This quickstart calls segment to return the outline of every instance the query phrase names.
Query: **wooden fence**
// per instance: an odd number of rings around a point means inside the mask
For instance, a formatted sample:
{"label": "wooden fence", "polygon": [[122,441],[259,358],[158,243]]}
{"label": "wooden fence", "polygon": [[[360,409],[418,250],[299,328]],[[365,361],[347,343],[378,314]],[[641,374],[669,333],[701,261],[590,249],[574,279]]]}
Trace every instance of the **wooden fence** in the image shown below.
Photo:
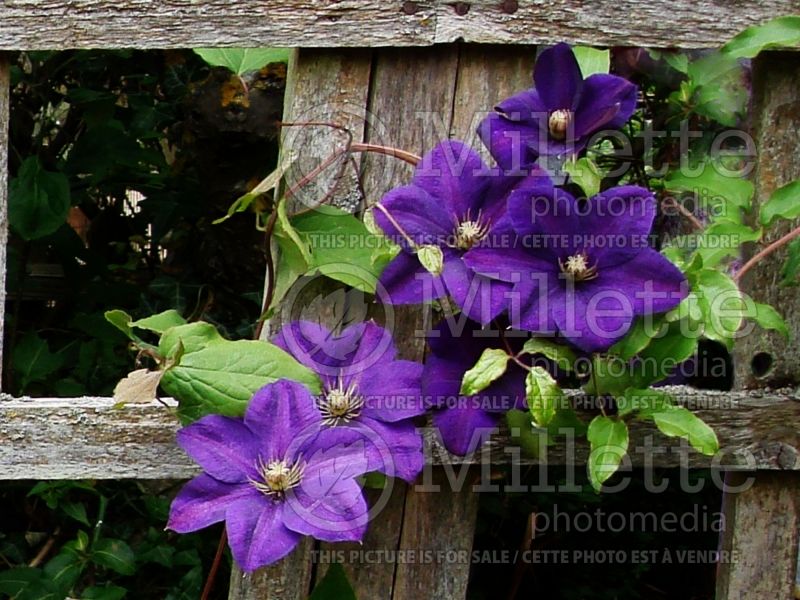
{"label": "wooden fence", "polygon": [[[299,46],[292,59],[283,120],[331,120],[351,128],[355,141],[378,142],[421,153],[443,132],[475,143],[475,114],[489,110],[497,100],[529,86],[535,46],[560,41],[600,46],[625,45],[690,48],[717,47],[743,28],[783,14],[800,13],[799,1],[671,0],[476,0],[468,2],[381,0],[7,0],[0,5],[0,50],[95,48],[174,48],[224,46]],[[743,281],[744,292],[780,308],[794,336],[790,344],[759,329],[736,346],[737,391],[723,394],[676,389],[677,396],[717,430],[728,467],[746,468],[756,481],[747,492],[726,496],[727,525],[721,548],[738,552],[739,561],[719,566],[717,599],[791,599],[797,573],[800,506],[800,397],[796,391],[800,370],[800,299],[795,290],[777,287],[780,255],[759,264]],[[160,404],[134,405],[115,411],[109,398],[61,398],[39,399],[1,397],[0,402],[0,479],[125,478],[189,478],[197,470],[173,442],[177,424]],[[759,153],[755,171],[756,205],[779,186],[800,176],[800,54],[775,52],[757,59],[754,65],[753,133]],[[470,550],[479,497],[470,488],[429,494],[399,483],[368,533],[364,549]],[[464,599],[466,592],[468,564],[381,564],[345,566],[361,600]],[[230,599],[305,599],[312,584],[312,542],[304,542],[286,560],[248,576],[232,574]],[[408,167],[383,156],[361,156],[361,190],[353,178],[338,181],[336,195],[342,203],[363,191],[369,204],[410,176]],[[6,209],[9,97],[9,65],[1,61],[0,76],[0,268],[5,269]],[[418,310],[397,309],[395,335],[405,358],[422,359],[424,342],[413,335],[421,320]],[[304,155],[310,160],[328,155],[337,142],[335,132],[319,130],[305,137]],[[427,439],[427,461],[435,466],[459,461]],[[575,458],[556,448],[546,457],[549,465],[585,460],[587,449],[579,445]],[[769,354],[774,365],[766,375],[754,376],[751,362],[758,353]],[[649,437],[661,444],[667,441],[643,424],[633,430],[631,448]],[[656,455],[655,466],[677,467],[685,451]],[[487,450],[493,462],[508,462],[501,435]],[[709,459],[688,453],[687,466],[709,466]],[[434,478],[443,477],[442,467],[434,467]]]}

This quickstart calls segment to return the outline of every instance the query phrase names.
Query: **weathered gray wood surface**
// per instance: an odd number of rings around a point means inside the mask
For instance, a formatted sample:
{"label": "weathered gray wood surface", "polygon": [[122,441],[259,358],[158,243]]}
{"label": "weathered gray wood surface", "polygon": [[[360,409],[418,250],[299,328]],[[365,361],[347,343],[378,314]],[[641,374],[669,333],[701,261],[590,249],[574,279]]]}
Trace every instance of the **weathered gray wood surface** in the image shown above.
{"label": "weathered gray wood surface", "polygon": [[[0,139],[5,143],[0,143],[0,314],[5,314],[6,293],[7,255],[8,229],[8,212],[7,208],[8,192],[8,172],[6,166],[8,162],[8,132],[10,112],[9,98],[10,94],[10,75],[9,64],[6,56],[0,54]],[[5,334],[4,319],[0,319],[0,381],[2,381],[4,364],[3,351]]]}
{"label": "weathered gray wood surface", "polygon": [[716,47],[743,28],[780,15],[796,13],[800,10],[797,0],[767,0],[742,4],[734,0],[597,0],[589,3],[581,0],[479,0],[457,3],[446,0],[337,0],[326,2],[311,0],[76,0],[7,0],[0,5],[0,49],[145,48],[293,46],[309,47],[420,46],[457,41],[515,44],[552,43],[566,39],[575,43],[598,45],[642,45],[660,47]]}
{"label": "weathered gray wood surface", "polygon": [[[758,153],[755,162],[753,178],[756,188],[753,217],[758,214],[758,209],[776,189],[800,177],[800,154],[796,151],[800,141],[800,57],[792,53],[777,53],[769,52],[754,60],[753,77],[753,136]],[[792,335],[788,341],[775,332],[768,332],[758,328],[748,335],[738,339],[735,347],[736,385],[742,388],[783,386],[800,383],[800,295],[795,287],[780,286],[782,267],[789,255],[785,247],[760,262],[741,279],[740,287],[757,301],[774,306],[783,316]],[[764,243],[773,242],[800,225],[800,219],[776,223],[767,230]],[[747,257],[751,256],[764,246],[760,243],[746,245]]]}
{"label": "weathered gray wood surface", "polygon": [[[0,479],[120,479],[129,478],[186,479],[197,473],[197,469],[176,445],[174,439],[179,423],[164,406],[154,403],[131,405],[116,410],[111,398],[23,399],[0,399]],[[771,470],[799,470],[800,433],[797,428],[800,417],[800,398],[793,391],[704,392],[683,388],[670,388],[683,404],[693,409],[714,428],[726,453],[724,463]],[[430,431],[426,437],[426,461],[435,465],[478,461],[481,457],[463,459],[447,454]],[[652,435],[653,443],[678,448],[644,423],[633,422],[630,449],[644,445],[647,435]],[[493,463],[508,464],[514,457],[505,451],[507,432],[501,430],[488,447],[488,457]],[[546,463],[556,465],[571,462],[562,443],[547,450]],[[669,452],[653,456],[656,466],[680,466],[680,454]],[[688,465],[694,467],[709,466],[709,460],[692,452],[688,456]],[[585,460],[587,449],[584,444],[577,444],[575,461]],[[633,465],[643,465],[644,452],[632,452]],[[539,464],[539,459],[522,457],[523,464]],[[737,458],[752,455],[751,464]]]}
{"label": "weathered gray wood surface", "polygon": [[[725,529],[722,535],[721,550],[726,551],[731,559],[721,564],[717,574],[716,595],[717,600],[781,599],[797,598],[794,592],[800,539],[800,478],[797,473],[759,473],[752,486],[740,493],[726,494],[724,503]],[[744,474],[732,474],[730,483],[736,485],[744,478]]]}

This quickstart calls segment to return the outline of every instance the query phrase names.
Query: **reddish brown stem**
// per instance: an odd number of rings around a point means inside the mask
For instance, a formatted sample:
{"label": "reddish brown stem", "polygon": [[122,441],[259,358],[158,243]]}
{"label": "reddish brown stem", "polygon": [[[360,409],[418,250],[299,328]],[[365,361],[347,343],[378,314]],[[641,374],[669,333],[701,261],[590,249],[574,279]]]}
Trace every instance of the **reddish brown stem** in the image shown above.
{"label": "reddish brown stem", "polygon": [[350,148],[352,152],[370,152],[395,157],[415,166],[421,161],[421,157],[417,155],[407,151],[391,147],[365,143],[353,143]]}
{"label": "reddish brown stem", "polygon": [[678,210],[686,219],[690,221],[693,226],[696,230],[703,230],[704,228],[703,224],[698,220],[692,212],[687,209],[679,202],[673,198],[668,198],[663,201],[668,202]]}
{"label": "reddish brown stem", "polygon": [[201,600],[207,600],[210,596],[221,561],[227,542],[226,530],[223,526],[215,556],[205,583],[201,596]]}
{"label": "reddish brown stem", "polygon": [[767,246],[747,261],[736,273],[733,278],[737,285],[744,275],[756,264],[769,255],[773,253],[790,242],[794,239],[800,237],[800,226]]}

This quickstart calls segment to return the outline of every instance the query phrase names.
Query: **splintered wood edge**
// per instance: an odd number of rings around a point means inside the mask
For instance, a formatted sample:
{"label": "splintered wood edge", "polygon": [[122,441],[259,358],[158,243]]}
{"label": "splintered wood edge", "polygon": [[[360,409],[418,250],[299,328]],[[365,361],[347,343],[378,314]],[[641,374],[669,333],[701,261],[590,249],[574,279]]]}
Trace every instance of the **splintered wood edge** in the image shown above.
{"label": "splintered wood edge", "polygon": [[565,40],[579,44],[606,46],[645,46],[667,48],[718,47],[740,30],[778,16],[797,12],[797,4],[791,0],[768,0],[748,4],[745,11],[740,3],[715,0],[600,0],[589,3],[579,0],[554,0],[549,2],[484,0],[456,3],[446,0],[350,0],[324,3],[313,0],[206,0],[199,2],[120,0],[17,0],[0,4],[0,50],[40,50],[49,49],[249,47],[269,46],[308,47],[423,46],[456,41],[511,44],[549,44]]}
{"label": "splintered wood edge", "polygon": [[[175,434],[180,425],[174,414],[175,401],[164,400],[167,406],[154,402],[115,408],[114,399],[98,397],[64,398],[15,398],[4,395],[0,400],[0,480],[23,479],[186,479],[198,473],[199,469],[175,443]],[[718,435],[723,451],[714,459],[700,455],[681,443],[663,436],[649,423],[632,421],[629,450],[632,466],[641,466],[649,460],[657,467],[725,468],[785,470],[800,470],[800,435],[793,424],[800,422],[800,398],[790,390],[764,390],[745,392],[710,392],[681,387],[663,388],[706,421]],[[574,456],[569,456],[564,440],[548,448],[541,460],[516,454],[507,428],[503,426],[478,455],[464,458],[447,454],[434,430],[425,429],[425,463],[435,465],[489,462],[493,465],[507,465],[515,460],[523,464],[582,465],[589,453],[585,442],[576,441]]]}

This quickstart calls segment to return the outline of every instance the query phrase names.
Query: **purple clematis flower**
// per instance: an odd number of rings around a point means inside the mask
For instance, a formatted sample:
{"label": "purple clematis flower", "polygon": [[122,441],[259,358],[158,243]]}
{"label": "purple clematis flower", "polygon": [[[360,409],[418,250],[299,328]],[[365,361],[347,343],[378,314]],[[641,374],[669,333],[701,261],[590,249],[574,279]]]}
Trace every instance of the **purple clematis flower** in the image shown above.
{"label": "purple clematis flower", "polygon": [[412,419],[426,411],[421,395],[420,382],[423,367],[420,363],[396,359],[396,350],[390,332],[369,321],[353,325],[336,334],[319,324],[306,321],[296,321],[283,327],[273,339],[273,343],[285,350],[301,363],[318,373],[323,383],[323,391],[317,402],[322,418],[323,426],[339,444],[351,444],[359,441],[366,445],[370,471],[377,471],[410,481],[415,479],[423,467],[422,439]]}
{"label": "purple clematis flower", "polygon": [[542,52],[537,61],[533,73],[534,87],[504,100],[495,107],[496,112],[486,117],[478,127],[478,134],[501,168],[514,170],[531,165],[539,155],[564,155],[577,153],[584,148],[593,134],[603,129],[618,129],[629,119],[636,107],[637,87],[621,77],[607,74],[594,74],[584,79],[577,61],[569,45],[561,43]]}
{"label": "purple clematis flower", "polygon": [[178,444],[206,471],[185,485],[172,503],[167,528],[182,533],[194,531],[225,520],[229,544],[236,562],[247,572],[278,560],[290,552],[305,534],[326,541],[355,541],[363,538],[368,520],[368,508],[356,477],[367,472],[368,460],[362,444],[334,445],[320,433],[322,418],[308,390],[298,383],[281,380],[258,390],[249,404],[243,419],[209,415],[180,430],[177,435]]}
{"label": "purple clematis flower", "polygon": [[[426,359],[423,377],[423,390],[426,400],[433,409],[433,424],[438,428],[445,446],[451,453],[463,456],[475,451],[485,440],[489,431],[496,426],[502,414],[511,408],[526,409],[524,382],[526,372],[514,363],[510,363],[505,374],[480,393],[472,396],[460,396],[462,378],[465,372],[473,367],[485,349],[505,347],[498,331],[482,331],[480,325],[471,321],[467,321],[462,332],[453,332],[453,322],[446,319],[431,332],[428,341],[431,352]],[[516,347],[519,338],[509,340]]]}
{"label": "purple clematis flower", "polygon": [[[486,324],[505,309],[507,301],[505,295],[511,288],[490,284],[485,278],[478,276],[465,266],[462,257],[467,250],[485,239],[490,229],[504,215],[508,193],[517,187],[530,187],[547,179],[542,171],[534,169],[529,177],[503,176],[485,166],[477,153],[460,141],[444,141],[424,157],[416,168],[411,184],[393,189],[385,195],[373,211],[376,221],[386,234],[399,243],[403,249],[383,271],[380,281],[386,292],[385,302],[393,304],[421,304],[448,295],[470,318]],[[419,246],[434,246],[442,251],[441,273],[435,274],[424,268],[416,254]]]}
{"label": "purple clematis flower", "polygon": [[582,203],[559,188],[543,187],[532,193],[528,189],[512,193],[508,201],[508,217],[496,228],[517,235],[516,242],[506,249],[476,247],[466,254],[465,261],[469,267],[485,275],[514,285],[509,310],[512,326],[541,334],[559,333],[585,352],[603,351],[624,336],[635,316],[663,312],[674,308],[688,293],[685,277],[671,262],[650,247],[648,238],[656,210],[655,198],[648,190],[634,186],[624,186],[607,190]]}

